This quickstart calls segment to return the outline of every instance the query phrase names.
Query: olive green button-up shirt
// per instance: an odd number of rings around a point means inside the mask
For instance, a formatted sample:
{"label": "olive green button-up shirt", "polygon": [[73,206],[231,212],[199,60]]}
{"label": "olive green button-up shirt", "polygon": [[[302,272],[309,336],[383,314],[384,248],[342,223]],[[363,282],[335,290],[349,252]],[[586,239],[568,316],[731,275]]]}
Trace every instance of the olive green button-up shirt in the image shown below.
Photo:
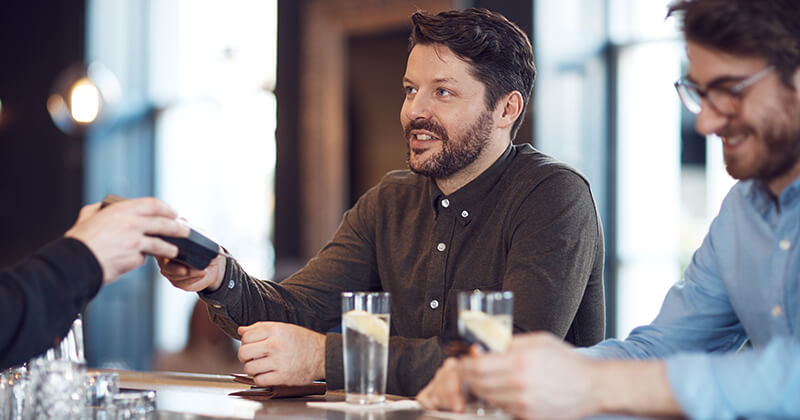
{"label": "olive green button-up shirt", "polygon": [[[391,293],[391,319],[387,392],[413,396],[430,380],[445,358],[443,348],[448,339],[457,338],[457,293],[464,290],[509,290],[514,292],[514,333],[547,330],[578,346],[592,345],[604,338],[603,256],[604,252],[602,230],[587,180],[574,170],[526,145],[511,146],[490,168],[456,192],[446,196],[438,188],[434,180],[405,170],[390,172],[346,213],[334,237],[304,268],[280,283],[251,278],[230,258],[221,289],[200,296],[210,304],[211,319],[236,338],[236,327],[267,320],[298,324],[323,333],[340,324],[342,291],[387,291]],[[330,389],[343,388],[342,339],[339,333],[326,333],[326,380]]]}

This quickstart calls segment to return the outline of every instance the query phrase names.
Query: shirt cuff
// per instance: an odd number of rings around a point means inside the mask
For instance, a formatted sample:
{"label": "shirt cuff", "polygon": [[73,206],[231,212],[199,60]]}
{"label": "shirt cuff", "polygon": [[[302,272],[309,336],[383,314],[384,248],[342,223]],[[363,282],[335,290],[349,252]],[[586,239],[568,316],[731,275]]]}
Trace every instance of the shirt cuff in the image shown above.
{"label": "shirt cuff", "polygon": [[735,419],[736,415],[724,399],[717,378],[714,373],[713,358],[707,354],[693,354],[679,354],[665,360],[668,379],[673,395],[684,413],[690,418],[697,419]]}
{"label": "shirt cuff", "polygon": [[343,389],[344,385],[343,364],[342,335],[338,333],[326,333],[326,345],[325,354],[326,362],[325,366],[326,374],[326,382],[328,389]]}
{"label": "shirt cuff", "polygon": [[236,279],[242,277],[237,274],[242,270],[232,258],[226,258],[226,267],[220,287],[214,291],[209,291],[203,290],[198,292],[199,297],[210,304],[217,309],[225,306],[229,303],[238,302],[241,291],[241,287]]}

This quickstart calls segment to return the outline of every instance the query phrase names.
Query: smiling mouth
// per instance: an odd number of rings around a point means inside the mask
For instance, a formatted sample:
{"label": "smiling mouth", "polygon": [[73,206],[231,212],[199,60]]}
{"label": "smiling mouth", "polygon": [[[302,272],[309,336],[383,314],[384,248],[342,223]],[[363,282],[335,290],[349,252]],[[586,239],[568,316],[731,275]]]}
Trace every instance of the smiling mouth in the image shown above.
{"label": "smiling mouth", "polygon": [[724,145],[733,147],[737,145],[743,141],[746,137],[746,135],[740,134],[741,135],[731,136],[722,136],[722,141]]}
{"label": "smiling mouth", "polygon": [[434,140],[438,140],[437,138],[432,136],[428,134],[419,133],[417,134],[412,134],[411,138],[415,140],[425,141]]}

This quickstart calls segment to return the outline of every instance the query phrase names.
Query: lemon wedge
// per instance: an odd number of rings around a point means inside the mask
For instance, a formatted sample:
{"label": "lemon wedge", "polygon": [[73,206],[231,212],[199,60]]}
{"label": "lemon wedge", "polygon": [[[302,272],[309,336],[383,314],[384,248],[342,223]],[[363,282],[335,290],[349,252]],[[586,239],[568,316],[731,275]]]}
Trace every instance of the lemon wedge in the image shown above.
{"label": "lemon wedge", "polygon": [[508,315],[490,315],[482,311],[466,310],[460,312],[459,317],[465,329],[488,348],[491,352],[501,352],[505,350],[510,342],[512,335],[511,317]]}
{"label": "lemon wedge", "polygon": [[373,339],[381,345],[387,345],[389,337],[389,327],[388,323],[376,315],[362,310],[352,310],[345,313],[342,317],[343,323],[346,328],[350,328],[359,332]]}

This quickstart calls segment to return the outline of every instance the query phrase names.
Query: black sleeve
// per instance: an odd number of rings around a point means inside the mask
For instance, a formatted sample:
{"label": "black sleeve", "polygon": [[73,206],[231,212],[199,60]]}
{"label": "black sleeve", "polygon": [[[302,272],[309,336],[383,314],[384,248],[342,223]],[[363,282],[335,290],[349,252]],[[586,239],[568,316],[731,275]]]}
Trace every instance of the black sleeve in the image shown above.
{"label": "black sleeve", "polygon": [[92,253],[81,241],[68,238],[62,238],[41,249],[34,255],[11,268],[0,271],[0,370],[19,365],[53,346],[58,339],[66,334],[76,316],[99,290],[102,282],[102,269]]}

